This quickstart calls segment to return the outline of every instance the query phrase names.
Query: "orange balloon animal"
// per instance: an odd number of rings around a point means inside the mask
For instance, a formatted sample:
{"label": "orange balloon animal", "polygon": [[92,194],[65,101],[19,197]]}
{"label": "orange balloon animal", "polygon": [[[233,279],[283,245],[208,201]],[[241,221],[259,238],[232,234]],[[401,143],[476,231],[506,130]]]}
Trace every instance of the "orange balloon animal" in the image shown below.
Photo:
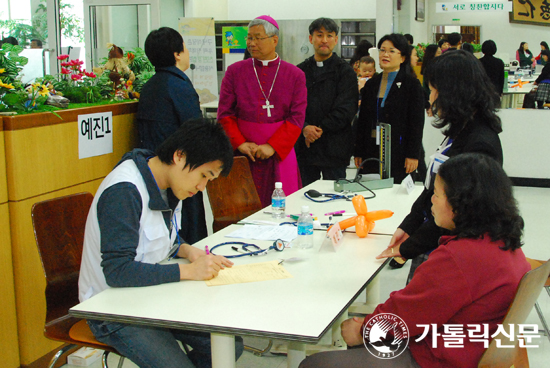
{"label": "orange balloon animal", "polygon": [[518,79],[517,83],[510,86],[513,88],[513,87],[517,87],[522,88],[523,86],[523,85],[531,83],[529,81],[525,82],[520,79],[522,78]]}
{"label": "orange balloon animal", "polygon": [[366,237],[368,233],[372,231],[375,225],[375,221],[391,217],[394,213],[389,210],[368,211],[364,197],[361,195],[353,196],[352,202],[358,215],[341,221],[339,223],[341,230],[354,226],[355,226],[357,235],[361,238]]}

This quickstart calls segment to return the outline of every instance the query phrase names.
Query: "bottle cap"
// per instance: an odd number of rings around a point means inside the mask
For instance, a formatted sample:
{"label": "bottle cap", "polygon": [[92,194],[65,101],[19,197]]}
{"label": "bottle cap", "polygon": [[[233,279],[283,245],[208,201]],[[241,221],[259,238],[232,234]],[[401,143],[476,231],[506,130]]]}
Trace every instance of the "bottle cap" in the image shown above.
{"label": "bottle cap", "polygon": [[303,205],[305,206],[302,206],[301,211],[302,213],[306,212],[304,213],[309,213],[309,206]]}
{"label": "bottle cap", "polygon": [[282,189],[282,182],[276,182],[275,184],[275,188],[278,189]]}

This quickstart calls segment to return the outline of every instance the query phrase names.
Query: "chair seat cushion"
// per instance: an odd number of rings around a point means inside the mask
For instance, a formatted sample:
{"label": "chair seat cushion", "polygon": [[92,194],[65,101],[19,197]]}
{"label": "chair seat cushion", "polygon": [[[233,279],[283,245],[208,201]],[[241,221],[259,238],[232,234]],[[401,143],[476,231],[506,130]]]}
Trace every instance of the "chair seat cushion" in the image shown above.
{"label": "chair seat cushion", "polygon": [[96,339],[93,334],[88,325],[84,319],[83,319],[78,322],[72,326],[69,332],[69,336],[73,339],[88,344],[93,344],[103,346],[110,349],[109,347]]}

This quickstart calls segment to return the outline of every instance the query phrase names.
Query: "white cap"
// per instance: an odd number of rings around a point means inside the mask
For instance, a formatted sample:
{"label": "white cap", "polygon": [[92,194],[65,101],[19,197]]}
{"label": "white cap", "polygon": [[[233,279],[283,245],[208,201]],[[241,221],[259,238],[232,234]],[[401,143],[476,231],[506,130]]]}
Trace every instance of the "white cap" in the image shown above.
{"label": "white cap", "polygon": [[275,184],[275,188],[278,189],[282,189],[282,182],[276,182]]}
{"label": "white cap", "polygon": [[305,213],[309,212],[309,206],[304,205],[303,207],[302,205],[301,211],[302,213],[307,212]]}

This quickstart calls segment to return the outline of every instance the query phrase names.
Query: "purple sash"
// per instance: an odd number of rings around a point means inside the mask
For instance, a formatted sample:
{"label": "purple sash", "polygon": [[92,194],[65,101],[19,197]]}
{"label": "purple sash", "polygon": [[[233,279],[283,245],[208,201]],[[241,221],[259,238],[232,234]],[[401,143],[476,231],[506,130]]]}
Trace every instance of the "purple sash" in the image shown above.
{"label": "purple sash", "polygon": [[[290,195],[301,188],[301,180],[295,153],[294,147],[282,162],[276,153],[267,160],[256,160],[256,162],[249,161],[253,179],[263,206],[265,207],[271,205],[271,198],[274,188],[275,182],[280,181],[283,183],[283,189],[286,195]],[[284,121],[268,124],[251,122],[240,119],[237,119],[238,127],[247,142],[253,142],[258,145],[265,144],[271,137],[284,123]]]}

